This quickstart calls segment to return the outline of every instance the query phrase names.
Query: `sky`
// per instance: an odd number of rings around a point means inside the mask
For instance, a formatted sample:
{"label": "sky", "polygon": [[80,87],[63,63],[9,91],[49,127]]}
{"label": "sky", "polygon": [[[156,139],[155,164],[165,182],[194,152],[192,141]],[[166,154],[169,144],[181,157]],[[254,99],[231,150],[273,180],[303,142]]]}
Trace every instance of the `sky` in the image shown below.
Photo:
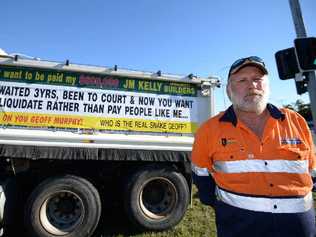
{"label": "sky", "polygon": [[[296,36],[288,0],[154,0],[66,0],[45,1],[39,0],[1,0],[0,43],[0,48],[10,54],[18,53],[47,60],[64,62],[67,58],[74,63],[111,67],[115,65],[121,68],[152,72],[160,70],[164,73],[187,75],[191,73],[203,77],[216,76],[221,78],[222,87],[215,90],[215,111],[219,112],[231,105],[225,93],[225,88],[229,67],[236,59],[253,55],[263,58],[269,71],[271,92],[270,102],[278,106],[294,103],[298,99],[309,102],[308,94],[297,96],[294,80],[279,80],[274,55],[277,51],[295,46],[293,42]],[[308,36],[316,36],[316,0],[300,0],[301,9]]]}

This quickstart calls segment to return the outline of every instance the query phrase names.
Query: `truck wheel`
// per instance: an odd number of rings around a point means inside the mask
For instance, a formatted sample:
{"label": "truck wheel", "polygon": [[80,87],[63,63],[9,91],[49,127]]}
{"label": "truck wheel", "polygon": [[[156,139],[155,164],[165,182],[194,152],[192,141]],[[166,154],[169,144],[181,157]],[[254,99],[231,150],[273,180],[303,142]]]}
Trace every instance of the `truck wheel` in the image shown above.
{"label": "truck wheel", "polygon": [[189,203],[190,197],[188,185],[184,177],[173,169],[161,167],[163,168],[148,167],[150,168],[143,168],[131,175],[126,187],[126,193],[127,197],[125,201],[125,208],[129,218],[136,226],[142,229],[159,231],[168,229],[176,225],[181,220],[185,213]]}
{"label": "truck wheel", "polygon": [[24,219],[26,226],[32,237],[53,237],[57,236],[70,237],[87,237],[92,235],[99,221],[101,212],[101,203],[99,194],[95,187],[91,183],[84,179],[76,176],[66,175],[65,176],[49,178],[40,183],[31,194],[27,202]]}

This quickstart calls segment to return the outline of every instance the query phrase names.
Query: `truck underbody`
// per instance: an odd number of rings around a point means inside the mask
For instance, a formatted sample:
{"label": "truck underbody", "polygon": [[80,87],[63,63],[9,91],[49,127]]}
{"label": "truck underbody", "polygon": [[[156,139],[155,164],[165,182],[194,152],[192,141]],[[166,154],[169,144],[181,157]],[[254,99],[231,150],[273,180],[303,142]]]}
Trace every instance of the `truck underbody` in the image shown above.
{"label": "truck underbody", "polygon": [[[123,206],[129,220],[141,229],[158,230],[168,229],[180,221],[185,212],[190,199],[190,189],[191,180],[189,156],[189,152],[172,152],[164,151],[161,157],[157,151],[137,151],[107,150],[98,151],[103,155],[107,155],[103,159],[95,160],[87,160],[82,156],[85,151],[73,149],[68,154],[70,159],[36,159],[35,155],[32,159],[15,157],[5,159],[0,166],[5,169],[0,174],[7,174],[1,180],[12,179],[11,184],[16,187],[10,187],[8,192],[4,191],[7,201],[3,220],[4,228],[11,232],[15,224],[20,222],[23,215],[24,222],[33,227],[30,233],[36,236],[44,236],[42,232],[47,232],[54,236],[62,234],[68,236],[77,236],[76,228],[79,232],[84,231],[78,226],[87,226],[78,223],[83,221],[86,209],[98,209],[97,213],[101,213],[101,209],[115,205]],[[88,183],[92,190],[83,192],[81,188],[83,183]],[[98,216],[88,218],[95,218],[91,231],[97,228]],[[39,212],[39,223],[35,222],[32,213]],[[77,153],[77,159],[70,155]],[[90,202],[83,200],[90,196]],[[90,203],[94,203],[98,207],[92,207]],[[98,194],[98,198],[94,197],[93,192]],[[42,195],[46,197],[38,200]],[[73,182],[79,180],[80,184]],[[16,213],[8,215],[7,212]],[[38,233],[32,233],[36,229]],[[68,182],[72,184],[67,186]]]}

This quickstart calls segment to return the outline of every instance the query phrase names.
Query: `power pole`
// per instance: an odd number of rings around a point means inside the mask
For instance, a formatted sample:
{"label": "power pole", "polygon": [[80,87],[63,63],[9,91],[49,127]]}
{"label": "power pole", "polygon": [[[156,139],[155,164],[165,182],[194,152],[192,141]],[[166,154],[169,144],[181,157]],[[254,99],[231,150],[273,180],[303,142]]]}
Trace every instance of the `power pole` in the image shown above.
{"label": "power pole", "polygon": [[[289,0],[289,3],[291,10],[293,21],[296,32],[297,38],[302,38],[307,37],[303,19],[299,2],[299,0]],[[306,73],[306,76],[308,80],[308,87],[307,87],[309,95],[312,114],[314,127],[316,128],[316,80],[315,73],[314,71]]]}

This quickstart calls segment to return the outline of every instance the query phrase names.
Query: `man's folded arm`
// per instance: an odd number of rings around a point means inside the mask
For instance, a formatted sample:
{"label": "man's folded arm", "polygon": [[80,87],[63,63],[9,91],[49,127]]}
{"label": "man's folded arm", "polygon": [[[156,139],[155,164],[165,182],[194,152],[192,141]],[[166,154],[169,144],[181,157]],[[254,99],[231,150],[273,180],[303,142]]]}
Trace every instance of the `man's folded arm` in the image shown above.
{"label": "man's folded arm", "polygon": [[200,168],[192,163],[192,174],[193,182],[197,187],[200,201],[204,204],[207,205],[213,206],[216,199],[215,193],[215,189],[216,185],[214,180],[212,176],[208,171],[207,168]]}

